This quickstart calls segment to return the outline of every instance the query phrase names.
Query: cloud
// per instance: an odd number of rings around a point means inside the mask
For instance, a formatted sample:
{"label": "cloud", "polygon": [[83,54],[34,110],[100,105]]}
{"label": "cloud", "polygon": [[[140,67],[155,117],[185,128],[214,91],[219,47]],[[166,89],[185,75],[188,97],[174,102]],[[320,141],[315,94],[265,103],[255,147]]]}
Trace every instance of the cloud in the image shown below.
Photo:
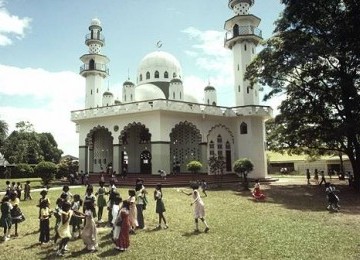
{"label": "cloud", "polygon": [[[28,121],[34,125],[35,131],[40,132],[49,132],[53,134],[60,148],[67,154],[78,155],[78,136],[75,130],[75,124],[70,121],[70,111],[84,107],[84,96],[85,80],[79,75],[75,73],[66,71],[52,73],[42,69],[26,68],[25,69],[3,65],[0,65],[0,96],[6,96],[8,100],[0,105],[0,119],[8,123],[10,132],[15,130],[15,124],[21,121]],[[27,107],[18,106],[18,100],[26,98]]]}
{"label": "cloud", "polygon": [[21,18],[15,15],[10,14],[6,8],[3,0],[0,0],[0,46],[4,46],[13,44],[12,38],[21,39],[25,36],[25,31],[30,28],[31,18],[27,17]]}

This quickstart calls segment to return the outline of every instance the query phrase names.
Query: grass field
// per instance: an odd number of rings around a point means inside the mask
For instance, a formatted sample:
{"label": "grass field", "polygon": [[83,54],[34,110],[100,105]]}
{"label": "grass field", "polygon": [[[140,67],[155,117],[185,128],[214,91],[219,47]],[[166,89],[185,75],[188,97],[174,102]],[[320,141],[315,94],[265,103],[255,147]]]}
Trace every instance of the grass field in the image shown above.
{"label": "grass field", "polygon": [[[326,203],[325,199],[324,188],[314,185],[306,185],[304,179],[295,179],[282,178],[280,181],[262,186],[265,190],[268,199],[264,202],[254,202],[251,198],[249,191],[242,191],[237,184],[221,189],[208,191],[208,197],[204,198],[207,214],[207,220],[210,227],[209,233],[194,233],[193,209],[190,205],[191,198],[171,188],[163,189],[166,211],[165,215],[169,225],[169,229],[155,230],[157,223],[157,216],[155,212],[155,204],[151,197],[153,189],[149,189],[150,204],[145,212],[146,229],[138,231],[136,235],[131,235],[129,252],[121,253],[115,251],[109,235],[110,229],[105,227],[99,228],[99,247],[97,252],[87,254],[81,239],[69,241],[70,250],[64,258],[95,259],[103,258],[110,259],[226,259],[360,259],[360,200],[359,195],[349,189],[345,182],[337,183],[337,188],[341,190],[340,196],[342,209],[339,213],[330,213],[325,209]],[[0,244],[0,259],[51,259],[56,258],[53,244],[42,248],[38,243],[38,209],[35,205],[40,196],[38,192],[33,194],[34,200],[21,202],[21,207],[27,218],[19,227],[20,236]],[[61,191],[57,190],[49,193],[53,209],[56,198]],[[72,188],[71,193],[84,195],[84,188]],[[127,189],[120,188],[120,194],[126,198]],[[201,231],[205,228],[200,223]],[[50,224],[54,226],[54,218]]]}

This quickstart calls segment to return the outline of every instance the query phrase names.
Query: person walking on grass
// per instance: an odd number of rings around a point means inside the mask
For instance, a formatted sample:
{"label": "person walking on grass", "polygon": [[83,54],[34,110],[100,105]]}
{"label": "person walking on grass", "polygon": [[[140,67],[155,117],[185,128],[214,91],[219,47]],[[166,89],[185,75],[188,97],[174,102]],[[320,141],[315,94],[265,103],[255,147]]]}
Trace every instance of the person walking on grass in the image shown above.
{"label": "person walking on grass", "polygon": [[312,184],[310,182],[311,177],[309,169],[306,169],[306,173],[307,183],[308,185]]}
{"label": "person walking on grass", "polygon": [[195,232],[199,232],[198,221],[199,219],[204,223],[205,227],[204,233],[205,232],[206,234],[209,230],[209,227],[205,219],[205,206],[203,201],[200,196],[200,194],[198,190],[199,189],[199,185],[197,183],[193,183],[192,182],[191,187],[193,190],[192,192],[188,193],[182,190],[180,191],[183,193],[189,196],[193,195],[192,196],[193,200],[190,205],[194,205],[194,209],[195,227]]}
{"label": "person walking on grass", "polygon": [[24,187],[24,200],[32,200],[31,193],[31,188],[30,181],[26,181],[26,183]]}
{"label": "person walking on grass", "polygon": [[0,206],[1,211],[0,226],[3,227],[4,233],[3,241],[8,241],[10,238],[10,231],[12,224],[11,212],[12,206],[10,202],[10,198],[9,197],[5,195],[2,200],[1,203],[1,208]]}
{"label": "person walking on grass", "polygon": [[319,176],[318,171],[316,168],[314,171],[314,179],[316,184],[319,184]]}
{"label": "person walking on grass", "polygon": [[131,226],[130,221],[130,205],[129,201],[125,200],[123,203],[116,220],[116,225],[121,227],[120,228],[120,233],[118,238],[116,241],[116,245],[115,249],[121,251],[121,252],[125,251],[129,248],[130,244],[130,237],[129,235]]}
{"label": "person walking on grass", "polygon": [[158,214],[159,218],[157,229],[161,229],[161,222],[163,221],[165,226],[164,226],[166,230],[168,227],[166,220],[164,216],[165,208],[163,201],[162,185],[158,183],[154,192],[154,198],[156,201],[156,213]]}
{"label": "person walking on grass", "polygon": [[324,171],[322,171],[320,173],[321,177],[321,181],[320,181],[319,185],[320,187],[323,182],[325,186],[326,182]]}
{"label": "person walking on grass", "polygon": [[12,220],[12,224],[14,224],[15,230],[15,237],[19,236],[18,235],[18,224],[24,221],[25,219],[25,218],[20,208],[20,199],[19,199],[15,190],[13,190],[10,194],[10,202],[12,206],[11,213]]}
{"label": "person walking on grass", "polygon": [[104,186],[105,182],[101,181],[99,182],[100,188],[99,186],[97,193],[96,191],[95,196],[97,196],[97,200],[98,214],[97,213],[98,219],[98,223],[103,223],[103,218],[102,220],[103,214],[103,208],[107,206],[107,202],[106,201],[105,196],[108,192],[106,188]]}

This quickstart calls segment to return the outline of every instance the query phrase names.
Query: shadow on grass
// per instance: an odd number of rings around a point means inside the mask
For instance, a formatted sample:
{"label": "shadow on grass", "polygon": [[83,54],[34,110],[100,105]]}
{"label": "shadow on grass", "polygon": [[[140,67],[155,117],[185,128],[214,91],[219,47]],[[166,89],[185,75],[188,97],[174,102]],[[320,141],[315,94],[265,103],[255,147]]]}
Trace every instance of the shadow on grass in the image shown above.
{"label": "shadow on grass", "polygon": [[116,256],[122,253],[122,252],[119,251],[113,248],[114,249],[110,249],[106,251],[104,251],[97,255],[99,258],[110,257]]}
{"label": "shadow on grass", "polygon": [[201,234],[203,234],[203,232],[197,231],[194,231],[190,232],[186,232],[181,235],[184,237],[188,237],[197,236]]}
{"label": "shadow on grass", "polygon": [[[321,212],[322,211],[326,211],[327,202],[325,190],[325,186],[301,184],[291,184],[272,183],[261,185],[266,196],[265,202],[253,202],[260,203],[264,203],[279,204],[286,208],[295,210]],[[357,192],[349,187],[346,183],[332,180],[335,185],[336,189],[340,191],[338,195],[340,198],[341,213],[354,215],[360,214],[360,197]],[[251,193],[251,191],[241,190],[235,186],[232,186],[233,190],[236,195],[253,200]]]}

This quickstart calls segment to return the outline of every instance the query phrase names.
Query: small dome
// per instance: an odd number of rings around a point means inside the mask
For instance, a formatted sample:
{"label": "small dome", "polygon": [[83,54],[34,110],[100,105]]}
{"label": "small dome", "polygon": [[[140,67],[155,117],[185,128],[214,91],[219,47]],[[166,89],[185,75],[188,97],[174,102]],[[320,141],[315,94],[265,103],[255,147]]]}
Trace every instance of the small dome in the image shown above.
{"label": "small dome", "polygon": [[176,78],[171,79],[170,83],[182,83],[182,80],[180,78],[176,77]]}
{"label": "small dome", "polygon": [[136,101],[140,101],[156,99],[166,99],[166,98],[162,90],[155,85],[153,84],[144,84],[137,86],[135,89],[135,97]]}
{"label": "small dome", "polygon": [[117,99],[117,100],[114,101],[115,106],[116,105],[120,105],[121,103],[121,101]]}
{"label": "small dome", "polygon": [[126,80],[123,84],[123,86],[128,85],[134,86],[134,83],[129,80]]}
{"label": "small dome", "polygon": [[94,18],[93,20],[92,18],[91,25],[100,26],[101,26],[101,22],[98,18]]}
{"label": "small dome", "polygon": [[111,92],[107,91],[103,93],[103,96],[113,96],[113,94]]}
{"label": "small dome", "polygon": [[207,86],[203,89],[206,91],[215,91],[216,89],[212,86],[208,85],[210,86]]}

